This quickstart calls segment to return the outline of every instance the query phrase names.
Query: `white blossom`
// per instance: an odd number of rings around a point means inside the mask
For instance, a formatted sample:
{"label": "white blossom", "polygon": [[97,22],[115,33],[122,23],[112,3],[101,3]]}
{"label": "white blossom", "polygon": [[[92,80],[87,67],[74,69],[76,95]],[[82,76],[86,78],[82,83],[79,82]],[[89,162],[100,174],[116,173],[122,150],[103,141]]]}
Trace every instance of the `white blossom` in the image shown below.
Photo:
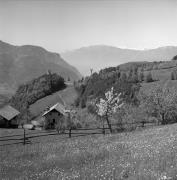
{"label": "white blossom", "polygon": [[110,115],[116,112],[117,110],[117,109],[121,108],[123,104],[121,98],[120,99],[121,94],[120,92],[117,96],[117,93],[114,93],[114,89],[112,86],[111,90],[105,93],[105,99],[101,98],[100,97],[99,103],[96,104],[97,108],[97,114],[100,116]]}

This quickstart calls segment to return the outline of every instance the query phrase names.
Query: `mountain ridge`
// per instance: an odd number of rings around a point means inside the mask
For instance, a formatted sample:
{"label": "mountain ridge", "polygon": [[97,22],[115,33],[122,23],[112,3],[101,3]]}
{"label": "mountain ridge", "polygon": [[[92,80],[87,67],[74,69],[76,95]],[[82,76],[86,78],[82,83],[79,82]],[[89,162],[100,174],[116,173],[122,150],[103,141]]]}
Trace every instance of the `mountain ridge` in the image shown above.
{"label": "mountain ridge", "polygon": [[58,73],[66,79],[69,79],[73,81],[81,78],[81,75],[76,68],[72,66],[61,57],[59,53],[55,53],[48,51],[44,48],[39,46],[28,45],[16,46],[4,42],[0,40],[0,75],[1,79],[0,80],[0,84],[7,84],[13,87],[17,87],[20,84],[24,83],[45,73],[49,70],[50,70],[55,73]]}
{"label": "mountain ridge", "polygon": [[173,56],[177,55],[177,46],[170,46],[160,47],[153,49],[140,50],[134,49],[130,49],[118,48],[113,46],[101,45],[97,45],[93,46],[83,47],[75,50],[64,52],[66,53],[61,53],[61,57],[62,57],[68,62],[73,65],[77,67],[82,74],[86,75],[90,74],[90,69],[93,69],[94,71],[98,71],[103,68],[113,66],[117,66],[124,63],[138,61],[147,61],[151,62],[156,61],[166,61],[170,60],[174,57]]}
{"label": "mountain ridge", "polygon": [[171,48],[177,48],[177,44],[175,47],[174,45],[160,46],[152,48],[147,48],[141,49],[135,48],[119,47],[111,45],[101,44],[94,44],[96,45],[83,46],[79,48],[71,49],[73,50],[68,50],[61,52],[61,54],[69,52],[71,52],[83,49],[92,48],[97,48],[101,47],[105,48],[103,47],[108,48],[113,48],[122,50],[126,50],[139,51],[146,51],[158,49]]}

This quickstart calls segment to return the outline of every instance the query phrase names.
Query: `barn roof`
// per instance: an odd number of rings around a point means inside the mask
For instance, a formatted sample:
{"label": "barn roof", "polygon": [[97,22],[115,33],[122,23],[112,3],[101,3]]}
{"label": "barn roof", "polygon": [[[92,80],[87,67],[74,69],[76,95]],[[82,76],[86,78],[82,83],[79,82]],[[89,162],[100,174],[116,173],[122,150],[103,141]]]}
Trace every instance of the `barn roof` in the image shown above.
{"label": "barn roof", "polygon": [[20,112],[16,110],[16,109],[9,105],[7,105],[3,107],[0,109],[0,116],[4,117],[5,119],[10,120],[12,119],[19,114],[20,114]]}
{"label": "barn roof", "polygon": [[53,110],[55,110],[59,112],[64,115],[66,115],[64,114],[70,111],[68,110],[66,110],[64,106],[62,104],[58,103],[49,108],[49,110],[45,111],[42,116],[44,116]]}

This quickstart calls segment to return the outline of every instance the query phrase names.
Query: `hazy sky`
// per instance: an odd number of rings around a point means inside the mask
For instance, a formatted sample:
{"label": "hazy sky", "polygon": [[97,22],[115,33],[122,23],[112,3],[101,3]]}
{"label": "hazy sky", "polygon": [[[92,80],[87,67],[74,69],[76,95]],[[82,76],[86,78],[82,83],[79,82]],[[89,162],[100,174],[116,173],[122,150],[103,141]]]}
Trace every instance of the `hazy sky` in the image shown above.
{"label": "hazy sky", "polygon": [[91,45],[100,44],[110,45],[119,47],[140,49],[171,45],[177,45],[177,0],[47,0],[0,0],[0,39],[4,41],[17,45],[29,44],[42,46],[47,49],[53,51],[60,52]]}

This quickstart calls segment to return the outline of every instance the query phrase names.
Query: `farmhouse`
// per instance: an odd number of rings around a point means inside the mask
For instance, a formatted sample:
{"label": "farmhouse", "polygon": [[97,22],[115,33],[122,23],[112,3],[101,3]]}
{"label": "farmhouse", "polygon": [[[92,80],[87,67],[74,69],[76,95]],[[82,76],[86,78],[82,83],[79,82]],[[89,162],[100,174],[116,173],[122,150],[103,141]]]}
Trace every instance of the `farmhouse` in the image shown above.
{"label": "farmhouse", "polygon": [[42,116],[45,118],[45,124],[47,124],[47,128],[52,129],[54,129],[57,122],[61,120],[62,117],[63,119],[63,115],[64,116],[69,112],[71,111],[65,109],[65,108],[62,104],[58,103],[56,104],[51,107],[46,111],[44,112]]}
{"label": "farmhouse", "polygon": [[16,110],[16,109],[9,105],[7,105],[3,107],[0,110],[0,127],[7,127],[5,128],[12,127],[18,127],[18,124],[17,117],[20,113],[20,112]]}

